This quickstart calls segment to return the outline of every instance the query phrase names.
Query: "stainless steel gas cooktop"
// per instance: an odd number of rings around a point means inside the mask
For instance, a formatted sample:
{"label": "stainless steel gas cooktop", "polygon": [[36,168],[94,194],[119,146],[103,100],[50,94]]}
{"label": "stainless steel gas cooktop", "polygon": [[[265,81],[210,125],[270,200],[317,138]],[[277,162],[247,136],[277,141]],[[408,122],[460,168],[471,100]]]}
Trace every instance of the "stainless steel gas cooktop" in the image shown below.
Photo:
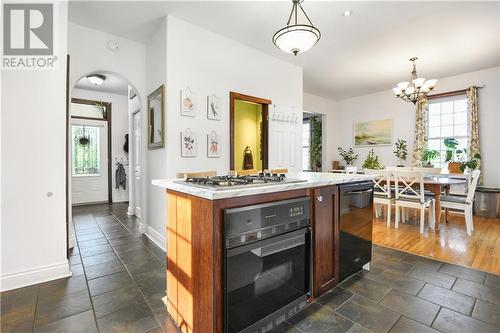
{"label": "stainless steel gas cooktop", "polygon": [[262,186],[267,186],[280,184],[304,182],[307,180],[285,178],[285,174],[260,173],[259,174],[253,175],[229,176],[230,175],[207,177],[198,177],[188,178],[182,181],[178,181],[197,187],[207,188],[215,190],[222,190],[235,189],[243,187]]}

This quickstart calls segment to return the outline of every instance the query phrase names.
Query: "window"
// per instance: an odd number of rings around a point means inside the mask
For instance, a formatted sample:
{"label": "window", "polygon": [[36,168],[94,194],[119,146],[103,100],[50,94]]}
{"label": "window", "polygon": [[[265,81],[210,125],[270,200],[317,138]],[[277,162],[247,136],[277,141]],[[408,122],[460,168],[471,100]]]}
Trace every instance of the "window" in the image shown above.
{"label": "window", "polygon": [[310,146],[311,124],[310,119],[304,119],[303,128],[303,132],[302,139],[303,137],[302,150],[303,157],[302,159],[303,163],[303,167],[302,168],[304,171],[311,170],[310,160]]}
{"label": "window", "polygon": [[72,155],[73,159],[72,164],[72,176],[100,176],[99,141],[99,127],[92,126],[72,125]]}
{"label": "window", "polygon": [[453,137],[457,139],[461,148],[466,148],[468,144],[468,123],[467,100],[466,95],[461,95],[450,97],[430,100],[428,114],[428,132],[427,136],[428,142],[428,149],[439,151],[440,156],[430,162],[437,167],[446,167],[445,156],[446,147],[444,145],[443,140],[448,137]]}
{"label": "window", "polygon": [[97,101],[72,98],[70,110],[71,112],[71,117],[80,118],[87,118],[101,120],[106,120],[110,110],[111,104],[109,103]]}

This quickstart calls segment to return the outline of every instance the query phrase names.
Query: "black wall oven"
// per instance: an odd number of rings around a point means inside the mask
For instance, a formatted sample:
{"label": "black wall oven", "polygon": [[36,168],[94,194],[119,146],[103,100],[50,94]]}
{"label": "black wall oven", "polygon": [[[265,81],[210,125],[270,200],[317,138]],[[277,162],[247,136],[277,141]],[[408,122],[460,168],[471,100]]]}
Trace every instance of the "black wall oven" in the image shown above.
{"label": "black wall oven", "polygon": [[272,329],[307,305],[307,300],[311,292],[311,243],[310,220],[310,199],[306,197],[225,210],[225,278],[224,282],[225,300],[225,332],[264,332]]}
{"label": "black wall oven", "polygon": [[363,269],[363,266],[371,261],[372,249],[373,206],[373,182],[367,182],[351,183],[343,185],[339,185],[339,196],[340,200],[339,209],[339,224],[339,282],[340,282],[357,272]]}

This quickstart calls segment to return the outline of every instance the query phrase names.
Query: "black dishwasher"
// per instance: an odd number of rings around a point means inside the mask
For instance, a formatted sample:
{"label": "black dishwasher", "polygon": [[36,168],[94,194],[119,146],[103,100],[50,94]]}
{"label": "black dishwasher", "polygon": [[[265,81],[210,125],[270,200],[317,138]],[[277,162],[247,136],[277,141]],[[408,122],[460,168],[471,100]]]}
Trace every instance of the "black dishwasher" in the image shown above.
{"label": "black dishwasher", "polygon": [[344,280],[353,274],[363,269],[363,266],[371,261],[372,249],[373,205],[373,181],[365,182],[350,183],[339,186],[339,270],[339,282]]}

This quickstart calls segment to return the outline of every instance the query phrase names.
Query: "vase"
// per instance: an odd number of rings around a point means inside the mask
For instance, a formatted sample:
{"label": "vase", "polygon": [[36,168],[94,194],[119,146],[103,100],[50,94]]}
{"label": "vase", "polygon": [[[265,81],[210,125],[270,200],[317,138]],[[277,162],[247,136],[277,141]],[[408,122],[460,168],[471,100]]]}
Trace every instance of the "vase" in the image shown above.
{"label": "vase", "polygon": [[457,162],[449,162],[448,166],[448,170],[450,174],[461,174],[464,172],[460,170],[461,163]]}

